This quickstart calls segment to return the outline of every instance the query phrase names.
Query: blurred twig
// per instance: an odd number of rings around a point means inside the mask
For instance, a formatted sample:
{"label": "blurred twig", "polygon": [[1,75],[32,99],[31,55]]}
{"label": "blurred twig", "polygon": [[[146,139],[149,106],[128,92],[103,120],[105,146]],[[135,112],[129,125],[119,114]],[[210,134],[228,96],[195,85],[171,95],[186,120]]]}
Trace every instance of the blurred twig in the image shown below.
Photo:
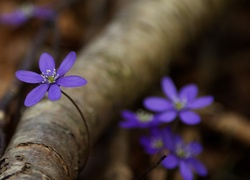
{"label": "blurred twig", "polygon": [[237,113],[223,110],[223,108],[219,105],[215,103],[213,105],[208,108],[201,110],[202,118],[202,124],[226,136],[229,136],[236,139],[244,144],[248,146],[250,146],[250,124],[249,119]]}

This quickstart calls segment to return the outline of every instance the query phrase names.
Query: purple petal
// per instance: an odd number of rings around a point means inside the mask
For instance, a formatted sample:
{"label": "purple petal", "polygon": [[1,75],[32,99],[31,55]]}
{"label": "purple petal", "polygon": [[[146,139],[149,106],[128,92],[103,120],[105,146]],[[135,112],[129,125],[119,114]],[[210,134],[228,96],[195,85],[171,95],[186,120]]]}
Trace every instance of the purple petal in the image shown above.
{"label": "purple petal", "polygon": [[174,146],[176,149],[176,145],[181,144],[185,144],[181,136],[177,135],[173,135]]}
{"label": "purple petal", "polygon": [[40,85],[35,88],[27,95],[24,103],[27,107],[35,105],[37,103],[43,98],[47,91],[49,87],[49,84],[42,84]]}
{"label": "purple petal", "polygon": [[162,132],[158,127],[153,127],[150,129],[151,137],[155,137],[156,139],[156,137],[161,138],[163,134],[162,135],[163,130]]}
{"label": "purple petal", "polygon": [[193,157],[194,156],[199,155],[202,151],[203,149],[200,143],[194,142],[193,142],[189,143],[190,150],[191,148],[192,150]]}
{"label": "purple petal", "polygon": [[157,115],[157,119],[162,122],[169,122],[173,121],[176,117],[177,116],[177,112],[173,110],[174,111],[170,111]]}
{"label": "purple petal", "polygon": [[60,76],[64,76],[71,68],[75,62],[76,58],[76,53],[72,51],[73,52],[71,52],[65,57],[57,71],[57,72],[59,75]]}
{"label": "purple petal", "polygon": [[208,173],[206,167],[202,164],[204,163],[202,163],[198,160],[194,158],[190,158],[190,160],[189,158],[187,162],[189,162],[187,163],[191,165],[198,175],[202,176],[206,176]]}
{"label": "purple petal", "polygon": [[48,92],[48,97],[51,101],[55,101],[60,99],[61,97],[61,91],[60,87],[56,84],[51,84],[49,89]]}
{"label": "purple petal", "polygon": [[123,110],[121,113],[122,118],[128,121],[135,121],[136,120],[136,116],[135,113],[129,110]]}
{"label": "purple petal", "polygon": [[157,154],[155,153],[159,152],[160,149],[154,148],[152,147],[152,143],[150,138],[143,136],[141,137],[140,137],[139,141],[140,143],[143,147],[145,151],[149,154]]}
{"label": "purple petal", "polygon": [[172,107],[171,103],[166,100],[166,99],[158,97],[148,97],[150,98],[146,98],[143,103],[146,108],[152,111],[160,112],[165,111],[171,108]]}
{"label": "purple petal", "polygon": [[75,76],[71,75],[73,76],[67,76],[59,78],[56,82],[58,85],[65,87],[75,87],[82,86],[86,84],[87,84],[87,80],[79,76]]}
{"label": "purple petal", "polygon": [[15,73],[15,74],[18,79],[24,82],[29,83],[41,83],[43,80],[42,76],[36,73],[31,71],[20,70]]}
{"label": "purple petal", "polygon": [[194,99],[197,95],[198,91],[198,87],[194,84],[190,84],[185,86],[180,90],[180,93],[179,94],[181,99],[186,98],[187,98],[188,102],[189,101],[195,100]]}
{"label": "purple petal", "polygon": [[122,122],[120,122],[119,126],[125,128],[129,128],[134,127],[137,123],[135,114],[131,111],[129,110],[123,110],[121,113],[122,118],[126,120]]}
{"label": "purple petal", "polygon": [[163,91],[168,98],[172,101],[176,101],[176,99],[178,99],[177,91],[175,86],[172,80],[168,77],[164,77],[162,80],[162,87]]}
{"label": "purple petal", "polygon": [[22,11],[18,10],[13,12],[0,15],[0,22],[6,24],[13,25],[17,25],[17,26],[22,24],[26,22],[29,18],[30,17],[25,16]]}
{"label": "purple petal", "polygon": [[168,154],[166,158],[162,161],[162,165],[168,169],[172,169],[176,167],[179,163],[179,162],[176,156],[172,154]]}
{"label": "purple petal", "polygon": [[35,8],[34,13],[35,16],[39,18],[44,18],[42,19],[52,17],[55,15],[54,11],[48,8],[44,7],[38,7],[40,8]]}
{"label": "purple petal", "polygon": [[211,96],[204,96],[206,97],[202,97],[197,99],[188,105],[188,107],[193,109],[197,109],[205,107],[209,105],[213,102],[213,97]]}
{"label": "purple petal", "polygon": [[[45,74],[49,74],[49,75],[53,73],[53,71],[55,68],[55,62],[52,56],[47,53],[43,53],[40,57],[39,61],[39,65],[40,71],[44,73]],[[48,73],[47,70],[48,70],[52,71]]]}
{"label": "purple petal", "polygon": [[183,179],[188,180],[193,180],[193,175],[191,170],[188,166],[185,161],[181,161],[180,166],[180,172],[183,178]]}
{"label": "purple petal", "polygon": [[134,121],[123,121],[119,123],[119,126],[122,128],[134,128],[139,124]]}
{"label": "purple petal", "polygon": [[174,137],[170,128],[171,127],[167,127],[162,131],[164,132],[164,136],[163,137],[164,143],[165,145],[168,149],[173,151],[175,148],[174,138],[172,137]]}
{"label": "purple petal", "polygon": [[181,111],[179,115],[181,120],[182,120],[183,123],[190,125],[194,125],[199,123],[200,121],[200,116],[197,114],[191,111]]}

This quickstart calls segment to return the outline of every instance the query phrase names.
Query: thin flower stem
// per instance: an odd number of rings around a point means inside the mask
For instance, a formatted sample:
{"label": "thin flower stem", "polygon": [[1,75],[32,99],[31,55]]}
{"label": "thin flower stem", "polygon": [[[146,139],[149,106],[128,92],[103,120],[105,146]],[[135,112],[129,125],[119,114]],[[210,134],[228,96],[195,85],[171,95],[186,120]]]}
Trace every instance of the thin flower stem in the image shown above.
{"label": "thin flower stem", "polygon": [[61,90],[62,94],[68,98],[76,108],[78,111],[83,121],[84,125],[86,129],[87,137],[87,153],[83,166],[81,170],[85,167],[89,158],[90,150],[91,150],[91,146],[90,133],[89,128],[87,124],[86,120],[82,112],[79,107],[75,102],[68,94]]}
{"label": "thin flower stem", "polygon": [[164,155],[157,161],[158,162],[144,172],[141,176],[138,177],[134,180],[139,180],[143,178],[143,180],[145,176],[155,168],[159,165],[160,165],[160,163],[168,156]]}

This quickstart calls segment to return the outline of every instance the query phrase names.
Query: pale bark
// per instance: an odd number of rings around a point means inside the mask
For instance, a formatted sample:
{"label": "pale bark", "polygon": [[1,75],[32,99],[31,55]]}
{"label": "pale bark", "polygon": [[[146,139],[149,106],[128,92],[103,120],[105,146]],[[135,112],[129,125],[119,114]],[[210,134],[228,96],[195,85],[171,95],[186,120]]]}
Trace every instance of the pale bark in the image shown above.
{"label": "pale bark", "polygon": [[[98,138],[105,128],[112,122],[119,112],[121,108],[131,105],[140,97],[153,85],[158,84],[161,76],[167,72],[168,64],[175,53],[179,50],[193,37],[205,27],[229,4],[230,0],[138,0],[129,6],[120,13],[100,36],[84,51],[78,54],[78,59],[72,70],[69,74],[76,74],[85,77],[88,81],[87,87],[66,90],[78,104],[83,111],[90,127],[92,143]],[[26,109],[21,120],[16,132],[1,161],[0,179],[43,179],[70,180],[76,178],[84,160],[86,151],[86,132],[81,119],[78,113],[72,104],[64,97],[60,101],[52,102],[46,100],[30,108]]]}

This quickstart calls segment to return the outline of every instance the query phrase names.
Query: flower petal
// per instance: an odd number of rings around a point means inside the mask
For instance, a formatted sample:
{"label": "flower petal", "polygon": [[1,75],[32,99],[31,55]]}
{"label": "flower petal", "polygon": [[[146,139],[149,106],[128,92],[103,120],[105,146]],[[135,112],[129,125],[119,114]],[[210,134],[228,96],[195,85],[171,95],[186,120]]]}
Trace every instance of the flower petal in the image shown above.
{"label": "flower petal", "polygon": [[124,110],[121,112],[121,116],[125,119],[129,121],[131,121],[132,119],[132,121],[136,119],[135,113],[131,112],[133,111],[128,110]]}
{"label": "flower petal", "polygon": [[185,98],[189,101],[195,100],[193,99],[197,96],[198,92],[198,87],[194,84],[190,84],[185,86],[184,86],[180,91],[179,95],[181,99]]}
{"label": "flower petal", "polygon": [[119,123],[119,127],[124,128],[136,128],[138,124],[137,122],[133,121],[123,121]]}
{"label": "flower petal", "polygon": [[59,78],[56,82],[58,85],[65,87],[75,87],[82,86],[86,84],[87,84],[87,80],[79,76],[75,76],[71,75],[73,76],[67,76]]}
{"label": "flower petal", "polygon": [[[47,53],[43,53],[40,57],[39,62],[39,67],[41,72],[45,74],[51,75],[52,74],[54,69],[55,69],[55,62],[53,57]],[[47,72],[47,70],[49,70],[52,72]]]}
{"label": "flower petal", "polygon": [[199,98],[194,101],[188,105],[188,107],[193,109],[197,109],[205,107],[209,105],[213,102],[213,97],[211,96],[206,96]]}
{"label": "flower petal", "polygon": [[56,13],[52,10],[48,8],[44,7],[35,7],[34,12],[34,16],[35,16],[39,18],[45,19],[46,18],[50,18],[48,17],[52,18],[55,14]]}
{"label": "flower petal", "polygon": [[180,172],[183,178],[183,179],[188,180],[193,180],[193,175],[191,169],[190,169],[185,161],[181,161],[180,166]]}
{"label": "flower petal", "polygon": [[119,125],[120,127],[125,128],[132,128],[136,127],[137,124],[138,126],[138,122],[137,122],[135,114],[132,111],[128,110],[123,110],[121,113],[121,115],[124,120],[125,121],[120,122]]}
{"label": "flower petal", "polygon": [[152,140],[150,138],[143,136],[141,137],[140,137],[139,141],[140,143],[143,147],[146,152],[146,153],[150,154],[154,154],[158,153],[161,149],[162,148],[156,148],[152,147]]}
{"label": "flower petal", "polygon": [[187,163],[191,165],[198,175],[202,176],[206,176],[208,174],[207,169],[203,164],[204,163],[202,163],[198,160],[194,158],[190,158],[190,160],[189,158],[187,162],[189,162]]}
{"label": "flower petal", "polygon": [[176,156],[172,154],[168,154],[166,158],[162,161],[162,165],[168,169],[172,169],[176,167],[179,163],[179,162]]}
{"label": "flower petal", "polygon": [[21,10],[17,10],[13,12],[0,15],[0,22],[4,24],[15,25],[17,26],[22,24],[26,22],[29,18],[30,17],[25,16],[23,12]]}
{"label": "flower petal", "polygon": [[189,146],[192,151],[192,155],[195,156],[199,155],[202,151],[203,149],[201,144],[197,142],[192,142],[188,144],[190,145]]}
{"label": "flower petal", "polygon": [[164,122],[170,122],[174,120],[177,115],[177,112],[175,111],[168,111],[164,113],[162,113],[156,116],[159,121]]}
{"label": "flower petal", "polygon": [[148,97],[150,98],[146,98],[143,103],[145,107],[146,108],[152,111],[160,112],[165,111],[171,108],[172,106],[170,102],[163,98],[157,97]]}
{"label": "flower petal", "polygon": [[194,125],[199,123],[200,121],[200,116],[197,114],[191,111],[181,111],[179,116],[183,123],[190,125]]}
{"label": "flower petal", "polygon": [[29,83],[41,83],[43,80],[42,76],[34,72],[30,71],[22,70],[18,70],[15,74],[18,79],[24,82]]}
{"label": "flower petal", "polygon": [[27,107],[35,105],[37,103],[43,98],[47,91],[49,87],[49,84],[42,84],[40,85],[35,88],[27,95],[24,103]]}
{"label": "flower petal", "polygon": [[167,148],[172,151],[174,151],[175,148],[174,135],[173,135],[171,130],[170,127],[166,127],[163,132],[164,133],[163,140],[166,147]]}
{"label": "flower petal", "polygon": [[172,101],[176,101],[178,98],[177,91],[175,86],[172,80],[168,77],[164,77],[162,80],[162,87],[163,91],[168,98]]}
{"label": "flower petal", "polygon": [[65,75],[71,68],[75,62],[76,58],[76,53],[72,51],[73,52],[71,52],[65,57],[57,71],[57,73],[58,73],[60,77]]}
{"label": "flower petal", "polygon": [[61,91],[60,87],[56,84],[51,84],[49,89],[48,92],[48,97],[51,101],[55,101],[60,99],[61,97]]}

